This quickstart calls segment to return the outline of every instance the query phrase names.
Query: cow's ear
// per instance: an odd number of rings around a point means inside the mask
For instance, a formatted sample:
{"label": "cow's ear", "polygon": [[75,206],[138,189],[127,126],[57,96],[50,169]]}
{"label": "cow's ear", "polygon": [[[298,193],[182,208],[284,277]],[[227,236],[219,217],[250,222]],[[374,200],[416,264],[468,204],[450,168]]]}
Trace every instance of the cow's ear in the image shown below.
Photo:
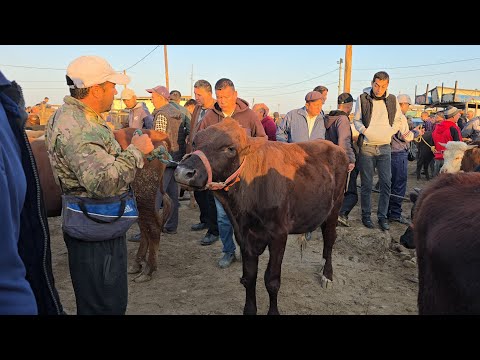
{"label": "cow's ear", "polygon": [[240,154],[245,156],[251,153],[252,153],[256,152],[258,148],[264,144],[264,139],[260,138],[248,138],[246,145],[241,149]]}
{"label": "cow's ear", "polygon": [[415,204],[418,198],[419,194],[420,193],[414,192],[410,192],[409,196],[412,203]]}
{"label": "cow's ear", "polygon": [[444,147],[448,146],[446,145],[448,144],[444,143],[439,142],[440,145]]}
{"label": "cow's ear", "polygon": [[479,145],[467,145],[467,150],[473,149]]}

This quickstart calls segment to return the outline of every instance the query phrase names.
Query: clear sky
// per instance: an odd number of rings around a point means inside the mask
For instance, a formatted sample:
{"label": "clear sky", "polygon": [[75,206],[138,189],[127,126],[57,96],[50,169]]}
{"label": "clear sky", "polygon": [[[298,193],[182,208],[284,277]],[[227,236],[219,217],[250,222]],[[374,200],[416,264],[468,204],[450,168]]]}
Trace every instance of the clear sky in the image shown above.
{"label": "clear sky", "polygon": [[[225,77],[233,81],[240,97],[251,103],[265,102],[272,111],[284,112],[304,106],[304,95],[318,85],[323,85],[329,88],[328,100],[324,107],[327,111],[336,107],[339,77],[338,59],[345,57],[345,45],[167,45],[170,90],[176,89],[185,95],[192,95],[192,83],[199,79],[206,79],[214,86],[218,79]],[[118,71],[126,70],[132,79],[129,85],[139,96],[147,96],[145,89],[165,84],[164,46],[151,45],[107,45],[103,46],[73,45],[43,45],[27,46],[0,46],[0,68],[9,80],[15,80],[23,87],[26,105],[38,104],[47,95],[51,104],[61,104],[68,91],[65,81],[66,68],[74,58],[84,55],[96,55],[104,57]],[[439,86],[453,87],[457,79],[459,88],[473,89],[480,88],[480,45],[457,46],[419,45],[353,45],[351,92],[355,99],[364,88],[369,86],[375,72],[383,70],[390,74],[389,91],[394,94],[407,93],[413,99],[417,85],[417,94],[424,93],[428,84],[430,89]],[[123,86],[117,85],[119,96]],[[342,93],[344,75],[342,70]]]}

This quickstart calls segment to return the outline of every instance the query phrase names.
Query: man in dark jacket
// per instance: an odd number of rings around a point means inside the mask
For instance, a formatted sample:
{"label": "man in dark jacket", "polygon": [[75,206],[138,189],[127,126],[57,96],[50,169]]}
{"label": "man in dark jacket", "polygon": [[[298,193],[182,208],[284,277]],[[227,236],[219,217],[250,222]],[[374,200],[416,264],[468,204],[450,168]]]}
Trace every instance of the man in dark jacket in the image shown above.
{"label": "man in dark jacket", "polygon": [[24,110],[24,102],[21,88],[14,82],[9,82],[0,71],[0,152],[5,155],[0,158],[0,165],[3,170],[0,175],[0,189],[4,203],[0,210],[2,234],[0,242],[0,314],[58,315],[64,313],[54,282],[51,260],[49,229],[35,160],[24,130],[24,125],[28,115]]}
{"label": "man in dark jacket", "polygon": [[[237,97],[237,92],[231,79],[221,78],[215,85],[215,93],[217,101],[212,109],[207,111],[203,120],[198,127],[198,132],[212,125],[221,122],[224,118],[229,117],[237,121],[245,130],[247,135],[253,137],[263,137],[267,140],[267,136],[261,123],[253,111],[249,107],[246,101]],[[226,268],[230,266],[232,262],[236,260],[235,252],[236,248],[233,238],[233,227],[221,203],[215,197],[215,201],[217,212],[217,219],[220,237],[223,244],[223,257],[219,260],[218,265],[221,268]]]}
{"label": "man in dark jacket", "polygon": [[338,222],[346,227],[350,226],[348,222],[348,215],[358,201],[357,186],[356,184],[358,175],[358,170],[355,166],[356,156],[356,152],[353,145],[352,136],[352,132],[348,116],[352,111],[354,99],[350,93],[341,93],[338,98],[338,110],[333,110],[325,117],[325,129],[326,127],[325,139],[331,141],[345,150],[349,159],[348,171],[350,172],[349,177],[348,186],[340,212]]}

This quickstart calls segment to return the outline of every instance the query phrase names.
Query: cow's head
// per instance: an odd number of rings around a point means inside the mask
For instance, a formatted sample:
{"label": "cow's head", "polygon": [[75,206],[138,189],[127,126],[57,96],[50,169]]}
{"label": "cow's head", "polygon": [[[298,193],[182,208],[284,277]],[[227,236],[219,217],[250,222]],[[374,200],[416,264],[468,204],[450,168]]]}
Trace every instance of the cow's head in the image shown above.
{"label": "cow's head", "polygon": [[468,145],[461,141],[450,141],[445,144],[440,142],[440,145],[444,146],[445,150],[443,154],[444,158],[444,163],[441,169],[440,168],[440,173],[455,173],[460,171],[462,160],[466,151],[477,147],[477,145]]}
{"label": "cow's head", "polygon": [[240,126],[237,121],[227,117],[225,120],[206,129],[197,133],[192,143],[192,145],[195,151],[185,156],[179,164],[174,173],[175,179],[178,183],[182,184],[194,189],[204,189],[207,185],[213,182],[221,183],[232,177],[238,171],[246,156],[257,141],[247,137],[245,129]]}

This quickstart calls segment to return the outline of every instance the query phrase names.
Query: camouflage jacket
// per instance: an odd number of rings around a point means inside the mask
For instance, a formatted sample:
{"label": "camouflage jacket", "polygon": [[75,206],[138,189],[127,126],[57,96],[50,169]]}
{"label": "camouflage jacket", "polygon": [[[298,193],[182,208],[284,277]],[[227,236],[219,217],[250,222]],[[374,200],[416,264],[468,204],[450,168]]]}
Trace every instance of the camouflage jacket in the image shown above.
{"label": "camouflage jacket", "polygon": [[142,168],[144,164],[143,155],[134,145],[129,145],[124,152],[116,140],[112,131],[106,124],[104,120],[80,101],[70,96],[65,96],[64,103],[49,120],[46,127],[46,145],[50,161],[56,182],[60,181],[63,193],[96,198],[103,198],[122,194],[127,191],[129,185],[134,179],[137,168]]}

